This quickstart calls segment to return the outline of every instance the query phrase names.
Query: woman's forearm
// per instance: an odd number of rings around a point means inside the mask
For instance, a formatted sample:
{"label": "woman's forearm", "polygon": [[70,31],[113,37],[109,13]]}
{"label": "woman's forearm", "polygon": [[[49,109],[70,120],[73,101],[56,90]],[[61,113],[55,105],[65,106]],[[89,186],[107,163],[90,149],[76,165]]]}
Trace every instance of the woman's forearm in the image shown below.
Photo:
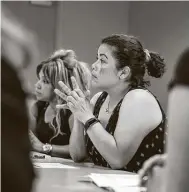
{"label": "woman's forearm", "polygon": [[102,126],[100,123],[97,123],[88,129],[87,133],[89,136],[94,145],[99,152],[109,164],[110,165],[112,169],[118,169],[123,167],[123,163],[122,160],[121,155],[116,145],[116,142],[113,136],[108,133]]}
{"label": "woman's forearm", "polygon": [[76,162],[84,160],[84,159],[86,156],[86,151],[85,140],[83,124],[76,119],[74,121],[74,127],[73,127],[70,139],[70,154],[73,160]]}
{"label": "woman's forearm", "polygon": [[65,158],[69,158],[70,157],[69,146],[70,145],[52,145],[51,157],[52,156]]}
{"label": "woman's forearm", "polygon": [[[52,145],[52,150],[50,155],[56,157],[68,158],[70,157],[69,146],[70,145]],[[43,150],[43,145],[45,144],[41,143],[40,145],[36,143],[36,144],[33,145],[32,150],[37,152],[46,154]]]}

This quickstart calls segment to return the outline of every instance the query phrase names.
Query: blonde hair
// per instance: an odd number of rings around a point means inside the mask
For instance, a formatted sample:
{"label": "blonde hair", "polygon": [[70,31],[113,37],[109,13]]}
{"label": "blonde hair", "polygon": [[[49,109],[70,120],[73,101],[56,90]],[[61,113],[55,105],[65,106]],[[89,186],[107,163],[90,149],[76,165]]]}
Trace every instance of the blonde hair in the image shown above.
{"label": "blonde hair", "polygon": [[[63,81],[65,85],[67,85],[71,90],[73,89],[71,81],[71,77],[73,76],[75,77],[77,82],[81,82],[81,90],[85,92],[89,89],[90,85],[90,81],[91,75],[90,71],[88,68],[86,63],[77,60],[76,58],[75,51],[71,50],[60,49],[60,50],[55,51],[47,60],[38,65],[37,70],[37,75],[39,75],[39,72],[42,70],[45,80],[51,84],[53,88],[54,89],[59,87],[58,83],[59,81]],[[58,110],[56,114],[56,127],[51,121],[51,126],[54,130],[55,134],[51,139],[51,140],[60,134],[64,134],[61,131],[61,121],[60,110]],[[65,102],[60,97],[56,96],[57,102],[57,104],[61,104]],[[65,110],[63,110],[64,112],[65,114]]]}

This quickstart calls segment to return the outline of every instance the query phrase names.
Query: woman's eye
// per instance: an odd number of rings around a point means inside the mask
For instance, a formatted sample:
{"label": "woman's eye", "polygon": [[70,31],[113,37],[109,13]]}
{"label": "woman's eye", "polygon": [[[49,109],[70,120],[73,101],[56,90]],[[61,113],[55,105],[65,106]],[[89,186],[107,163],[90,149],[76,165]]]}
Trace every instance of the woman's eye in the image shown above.
{"label": "woman's eye", "polygon": [[44,80],[43,79],[43,83],[48,84],[48,81]]}
{"label": "woman's eye", "polygon": [[101,63],[105,63],[106,62],[102,59],[100,59]]}

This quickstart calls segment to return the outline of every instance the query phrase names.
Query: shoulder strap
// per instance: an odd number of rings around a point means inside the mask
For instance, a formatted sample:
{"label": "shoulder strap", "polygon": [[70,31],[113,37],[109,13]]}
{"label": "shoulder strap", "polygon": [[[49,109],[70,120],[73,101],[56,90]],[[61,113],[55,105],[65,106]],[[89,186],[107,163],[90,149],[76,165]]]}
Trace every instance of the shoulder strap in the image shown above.
{"label": "shoulder strap", "polygon": [[108,92],[102,92],[102,93],[97,100],[95,104],[93,114],[98,118],[99,113],[100,109],[108,94],[106,93]]}

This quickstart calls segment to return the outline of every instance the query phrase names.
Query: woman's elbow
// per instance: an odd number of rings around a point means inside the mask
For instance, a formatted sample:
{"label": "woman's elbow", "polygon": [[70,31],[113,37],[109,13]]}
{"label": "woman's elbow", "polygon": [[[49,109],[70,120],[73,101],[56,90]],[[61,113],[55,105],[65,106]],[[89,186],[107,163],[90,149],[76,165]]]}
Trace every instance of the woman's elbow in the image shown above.
{"label": "woman's elbow", "polygon": [[85,158],[86,155],[83,153],[82,155],[81,153],[77,154],[73,152],[70,152],[70,155],[73,161],[77,163],[79,162],[83,162]]}
{"label": "woman's elbow", "polygon": [[126,164],[121,160],[119,159],[115,159],[110,163],[109,164],[112,170],[113,169],[117,170],[122,169]]}

